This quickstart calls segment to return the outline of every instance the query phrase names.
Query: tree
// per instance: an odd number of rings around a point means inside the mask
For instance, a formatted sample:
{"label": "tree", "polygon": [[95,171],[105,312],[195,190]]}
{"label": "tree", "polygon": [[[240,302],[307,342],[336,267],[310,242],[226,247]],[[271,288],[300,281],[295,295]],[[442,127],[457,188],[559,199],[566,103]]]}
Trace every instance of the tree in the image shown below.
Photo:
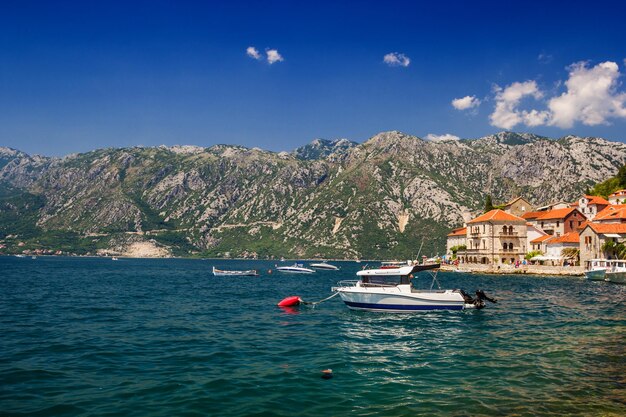
{"label": "tree", "polygon": [[604,252],[607,257],[614,257],[618,259],[626,259],[626,243],[618,243],[612,240],[607,240],[601,247],[602,252]]}
{"label": "tree", "polygon": [[525,259],[527,260],[531,260],[534,257],[543,255],[543,252],[539,250],[534,250],[529,252],[525,255]]}
{"label": "tree", "polygon": [[563,248],[561,252],[561,256],[564,258],[568,258],[573,259],[575,264],[579,264],[579,259],[580,251],[578,248],[570,247],[568,248]]}
{"label": "tree", "polygon": [[619,182],[619,186],[622,187],[626,187],[626,164],[619,169],[617,176],[617,178]]}
{"label": "tree", "polygon": [[487,195],[485,201],[485,206],[484,211],[485,213],[494,209],[493,202],[492,204],[492,199],[491,195]]}

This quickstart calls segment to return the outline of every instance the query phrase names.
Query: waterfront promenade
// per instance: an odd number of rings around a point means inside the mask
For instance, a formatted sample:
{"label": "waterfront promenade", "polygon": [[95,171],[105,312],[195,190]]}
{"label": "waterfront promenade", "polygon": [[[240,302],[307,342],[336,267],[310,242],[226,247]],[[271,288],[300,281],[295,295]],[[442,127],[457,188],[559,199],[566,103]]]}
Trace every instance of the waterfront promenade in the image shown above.
{"label": "waterfront promenade", "polygon": [[550,276],[550,275],[571,276],[584,276],[584,269],[580,266],[558,266],[536,265],[520,265],[518,268],[513,265],[498,265],[474,264],[461,264],[457,266],[453,265],[442,265],[440,270],[447,271],[453,271],[457,269],[461,271],[488,274],[528,274]]}

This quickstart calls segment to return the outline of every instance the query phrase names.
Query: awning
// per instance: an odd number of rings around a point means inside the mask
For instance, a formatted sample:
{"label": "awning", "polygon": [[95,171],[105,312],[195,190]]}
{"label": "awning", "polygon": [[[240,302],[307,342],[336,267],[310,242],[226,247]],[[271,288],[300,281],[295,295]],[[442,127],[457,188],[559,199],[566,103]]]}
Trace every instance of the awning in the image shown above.
{"label": "awning", "polygon": [[614,238],[618,238],[623,237],[619,234],[611,233],[606,233],[608,234],[603,234],[603,236]]}

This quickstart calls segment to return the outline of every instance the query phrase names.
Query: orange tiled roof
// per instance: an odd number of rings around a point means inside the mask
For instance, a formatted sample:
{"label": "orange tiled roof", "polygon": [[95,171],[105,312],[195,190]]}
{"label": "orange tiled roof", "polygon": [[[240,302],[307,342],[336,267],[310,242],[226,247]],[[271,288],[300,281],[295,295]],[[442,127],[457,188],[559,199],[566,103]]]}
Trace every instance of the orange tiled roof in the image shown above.
{"label": "orange tiled roof", "polygon": [[562,219],[566,217],[576,210],[575,208],[561,208],[563,209],[558,209],[550,210],[546,212],[541,216],[540,216],[536,219],[540,220],[561,219]]}
{"label": "orange tiled roof", "polygon": [[579,243],[580,241],[580,237],[578,232],[570,232],[558,237],[553,237],[555,238],[546,243],[548,244],[567,243]]}
{"label": "orange tiled roof", "polygon": [[621,189],[623,190],[619,190],[609,195],[609,197],[619,196],[624,195],[626,195],[626,189]]}
{"label": "orange tiled roof", "polygon": [[535,219],[546,213],[545,211],[535,211],[533,212],[529,212],[525,213],[521,216],[522,218],[527,220],[531,219]]}
{"label": "orange tiled roof", "polygon": [[610,205],[596,214],[593,221],[603,221],[620,219],[626,220],[626,205],[622,204],[618,205]]}
{"label": "orange tiled roof", "polygon": [[531,241],[530,243],[540,243],[545,241],[546,240],[553,238],[553,236],[551,235],[543,235]]}
{"label": "orange tiled roof", "polygon": [[498,209],[494,209],[468,222],[468,223],[476,223],[490,221],[508,221],[525,222],[525,220],[521,218],[511,214],[507,213],[502,210]]}
{"label": "orange tiled roof", "polygon": [[586,225],[592,228],[596,233],[603,234],[611,233],[618,234],[626,234],[626,223],[600,223],[590,222],[586,224]]}
{"label": "orange tiled roof", "polygon": [[447,235],[448,236],[465,236],[467,232],[467,228],[466,227],[462,227],[462,228],[453,229],[452,232]]}
{"label": "orange tiled roof", "polygon": [[585,197],[589,200],[588,205],[590,204],[603,205],[609,205],[610,203],[605,199],[601,197],[597,196],[585,195]]}

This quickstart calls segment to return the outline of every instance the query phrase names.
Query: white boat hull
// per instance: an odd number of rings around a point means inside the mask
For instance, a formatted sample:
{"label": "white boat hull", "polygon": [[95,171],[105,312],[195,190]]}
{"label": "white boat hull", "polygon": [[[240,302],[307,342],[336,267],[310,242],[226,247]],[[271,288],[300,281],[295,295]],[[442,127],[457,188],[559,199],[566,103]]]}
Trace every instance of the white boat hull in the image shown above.
{"label": "white boat hull", "polygon": [[369,288],[355,287],[335,288],[348,308],[355,310],[389,312],[405,312],[437,310],[461,310],[467,307],[464,299],[460,292],[453,290],[427,291],[422,291],[414,290],[410,292],[399,289],[398,287],[383,287]]}
{"label": "white boat hull", "polygon": [[310,264],[309,266],[314,269],[327,270],[339,270],[339,268],[333,265],[324,263],[312,263],[314,264]]}
{"label": "white boat hull", "polygon": [[626,271],[622,272],[606,272],[605,279],[605,281],[613,283],[626,284]]}
{"label": "white boat hull", "polygon": [[303,274],[311,274],[315,272],[316,271],[307,268],[303,268],[285,267],[279,267],[275,269],[280,272],[286,273]]}
{"label": "white boat hull", "polygon": [[595,281],[604,281],[606,277],[606,269],[596,269],[594,270],[586,271],[584,272],[585,276],[588,280]]}

